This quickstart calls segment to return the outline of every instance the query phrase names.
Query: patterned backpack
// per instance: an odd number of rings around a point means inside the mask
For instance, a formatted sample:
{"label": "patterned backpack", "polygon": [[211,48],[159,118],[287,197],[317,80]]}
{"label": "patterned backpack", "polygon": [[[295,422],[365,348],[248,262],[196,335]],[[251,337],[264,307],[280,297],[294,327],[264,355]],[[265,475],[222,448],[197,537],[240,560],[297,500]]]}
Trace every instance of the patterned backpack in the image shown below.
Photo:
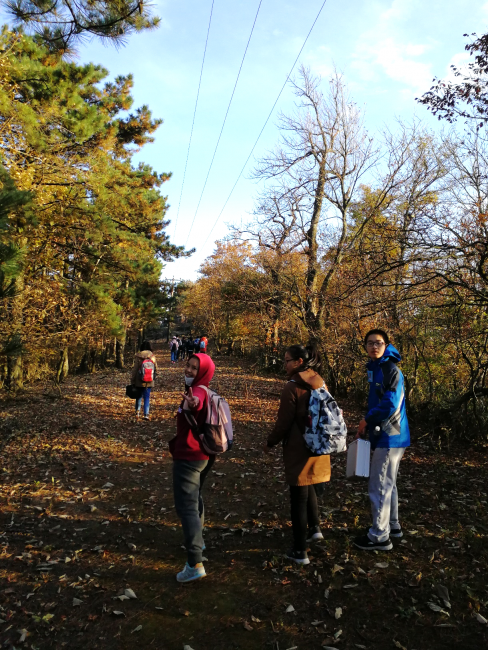
{"label": "patterned backpack", "polygon": [[334,399],[326,389],[325,384],[320,388],[311,391],[308,414],[308,422],[304,436],[304,440],[307,447],[314,455],[326,455],[343,452],[346,448],[347,427],[344,420],[341,410]]}

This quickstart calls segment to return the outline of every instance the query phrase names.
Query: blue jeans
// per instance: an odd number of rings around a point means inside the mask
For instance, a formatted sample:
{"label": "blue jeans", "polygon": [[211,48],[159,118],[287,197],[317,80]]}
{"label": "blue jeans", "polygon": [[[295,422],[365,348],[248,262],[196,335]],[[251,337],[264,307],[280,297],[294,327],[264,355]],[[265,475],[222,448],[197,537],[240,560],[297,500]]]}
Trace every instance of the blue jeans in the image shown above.
{"label": "blue jeans", "polygon": [[171,362],[176,362],[177,360],[177,355],[178,351],[176,349],[175,351],[171,351]]}
{"label": "blue jeans", "polygon": [[142,399],[144,402],[144,415],[147,416],[149,415],[149,408],[151,388],[147,387],[148,388],[142,388],[142,396],[136,399],[135,408],[137,414],[140,410],[141,404]]}

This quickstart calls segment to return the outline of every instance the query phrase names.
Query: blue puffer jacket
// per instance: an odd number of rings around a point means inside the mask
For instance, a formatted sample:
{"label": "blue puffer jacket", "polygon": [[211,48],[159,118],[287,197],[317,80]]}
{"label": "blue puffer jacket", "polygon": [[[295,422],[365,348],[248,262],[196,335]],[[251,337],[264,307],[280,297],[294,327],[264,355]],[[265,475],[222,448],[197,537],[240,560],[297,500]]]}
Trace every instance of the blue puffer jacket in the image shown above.
{"label": "blue puffer jacket", "polygon": [[[396,364],[402,359],[399,353],[390,343],[381,358],[376,360],[370,360],[367,365],[369,387],[368,406],[368,412],[365,419],[368,424],[369,436],[372,448],[401,448],[410,446],[410,432],[406,412],[403,374]],[[375,431],[375,427],[380,427],[380,431]]]}

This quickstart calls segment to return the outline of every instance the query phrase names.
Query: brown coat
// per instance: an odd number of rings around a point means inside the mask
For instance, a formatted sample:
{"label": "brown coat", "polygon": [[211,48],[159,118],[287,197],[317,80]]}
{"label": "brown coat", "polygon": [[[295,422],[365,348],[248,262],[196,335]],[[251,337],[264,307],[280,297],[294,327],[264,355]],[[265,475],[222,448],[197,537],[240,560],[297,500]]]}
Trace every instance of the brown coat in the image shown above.
{"label": "brown coat", "polygon": [[311,389],[320,388],[323,384],[323,379],[318,375],[310,379],[308,384],[296,373],[285,386],[282,392],[277,420],[273,429],[268,438],[267,444],[270,448],[283,441],[283,456],[285,468],[285,478],[288,485],[301,486],[323,483],[330,480],[331,473],[330,466],[330,459],[329,455],[312,456],[306,446],[303,438],[308,418],[308,407]]}
{"label": "brown coat", "polygon": [[154,382],[147,382],[143,383],[140,378],[139,373],[140,366],[143,359],[149,358],[153,362],[155,366],[155,371],[154,376],[156,375],[157,369],[156,359],[153,353],[147,350],[137,352],[134,358],[134,364],[132,370],[131,380],[131,384],[136,386],[145,388],[150,387],[154,387]]}

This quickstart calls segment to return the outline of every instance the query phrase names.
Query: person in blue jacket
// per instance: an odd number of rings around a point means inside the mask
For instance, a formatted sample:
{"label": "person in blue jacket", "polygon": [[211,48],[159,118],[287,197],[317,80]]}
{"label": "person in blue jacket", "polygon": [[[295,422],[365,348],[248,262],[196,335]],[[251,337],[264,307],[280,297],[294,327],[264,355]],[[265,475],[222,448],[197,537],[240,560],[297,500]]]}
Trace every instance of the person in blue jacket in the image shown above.
{"label": "person in blue jacket", "polygon": [[406,447],[410,446],[410,432],[406,413],[404,379],[403,375],[397,364],[401,361],[401,355],[390,342],[387,333],[380,329],[372,329],[365,335],[365,348],[370,359],[367,365],[367,371],[369,386],[368,411],[365,417],[359,424],[356,438],[369,436],[373,453],[371,464],[368,490],[371,503],[373,523],[367,534],[356,538],[353,545],[364,550],[391,550],[393,546],[390,537],[401,538],[403,534],[399,521],[398,510],[397,478],[400,463]]}

